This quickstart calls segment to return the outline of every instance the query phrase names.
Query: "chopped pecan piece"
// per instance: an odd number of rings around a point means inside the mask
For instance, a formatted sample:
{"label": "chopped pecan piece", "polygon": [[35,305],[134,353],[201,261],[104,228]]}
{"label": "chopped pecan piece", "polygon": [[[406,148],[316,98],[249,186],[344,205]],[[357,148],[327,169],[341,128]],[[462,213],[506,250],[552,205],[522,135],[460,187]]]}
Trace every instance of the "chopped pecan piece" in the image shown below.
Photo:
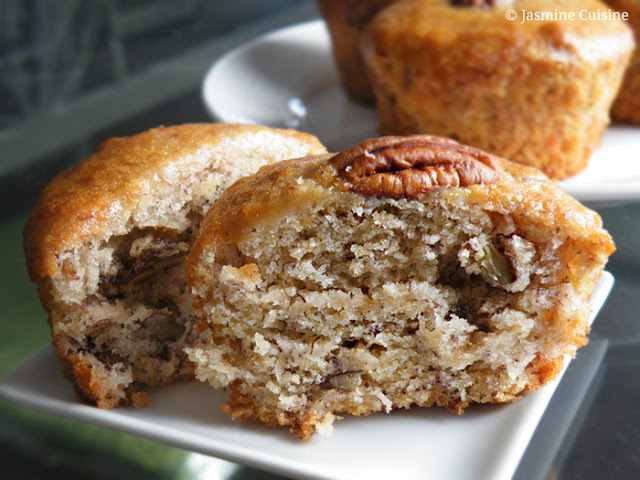
{"label": "chopped pecan piece", "polygon": [[338,154],[331,158],[330,162],[339,173],[340,178],[349,184],[356,191],[372,195],[403,196],[416,196],[436,187],[464,187],[476,184],[492,184],[500,178],[500,171],[493,156],[481,150],[462,145],[450,139],[428,135],[414,135],[405,137],[388,136],[369,140]]}
{"label": "chopped pecan piece", "polygon": [[348,391],[354,390],[361,384],[361,376],[363,372],[359,370],[354,370],[327,376],[323,383],[321,384],[322,388],[329,389],[342,389]]}

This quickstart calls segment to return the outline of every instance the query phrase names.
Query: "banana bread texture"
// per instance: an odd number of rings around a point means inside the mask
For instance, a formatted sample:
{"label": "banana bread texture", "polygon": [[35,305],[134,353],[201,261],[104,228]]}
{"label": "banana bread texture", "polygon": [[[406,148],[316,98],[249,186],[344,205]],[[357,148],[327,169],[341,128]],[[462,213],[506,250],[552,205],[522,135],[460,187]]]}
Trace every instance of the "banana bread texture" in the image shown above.
{"label": "banana bread texture", "polygon": [[187,274],[201,333],[187,350],[196,367],[196,377],[232,394],[223,409],[237,419],[256,419],[269,426],[285,426],[305,440],[316,430],[327,431],[341,413],[360,415],[418,405],[439,405],[459,413],[472,403],[511,402],[554,378],[563,365],[563,358],[587,342],[588,297],[614,247],[597,214],[578,203],[540,172],[441,137],[421,136],[376,138],[337,155],[323,155],[273,164],[231,186],[209,211],[188,259]]}

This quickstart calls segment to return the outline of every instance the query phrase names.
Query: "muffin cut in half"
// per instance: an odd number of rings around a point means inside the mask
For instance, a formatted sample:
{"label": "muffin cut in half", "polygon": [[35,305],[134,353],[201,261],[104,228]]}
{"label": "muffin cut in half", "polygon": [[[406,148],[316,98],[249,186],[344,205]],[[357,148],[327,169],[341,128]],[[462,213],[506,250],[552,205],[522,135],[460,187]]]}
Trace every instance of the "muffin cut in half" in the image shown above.
{"label": "muffin cut in half", "polygon": [[187,262],[187,276],[201,333],[187,352],[196,366],[196,377],[216,387],[229,387],[232,396],[223,409],[237,419],[254,418],[270,426],[285,426],[305,440],[316,430],[329,430],[337,414],[348,413],[360,415],[417,405],[440,405],[458,413],[473,403],[511,402],[554,378],[563,365],[563,357],[586,343],[589,309],[587,300],[614,246],[596,213],[584,207],[537,170],[518,165],[447,139],[425,136],[376,138],[339,154],[314,156],[268,166],[231,186],[208,212]]}
{"label": "muffin cut in half", "polygon": [[200,222],[212,202],[224,189],[242,176],[255,172],[260,166],[281,160],[326,151],[315,137],[297,132],[245,125],[209,124],[192,124],[156,129],[131,137],[111,139],[103,143],[91,157],[56,177],[44,191],[24,230],[25,251],[30,276],[36,284],[52,330],[53,341],[66,373],[82,396],[105,408],[146,401],[146,395],[138,390],[142,385],[159,385],[193,376],[193,368],[182,349],[193,335],[193,312],[184,274],[184,264]]}

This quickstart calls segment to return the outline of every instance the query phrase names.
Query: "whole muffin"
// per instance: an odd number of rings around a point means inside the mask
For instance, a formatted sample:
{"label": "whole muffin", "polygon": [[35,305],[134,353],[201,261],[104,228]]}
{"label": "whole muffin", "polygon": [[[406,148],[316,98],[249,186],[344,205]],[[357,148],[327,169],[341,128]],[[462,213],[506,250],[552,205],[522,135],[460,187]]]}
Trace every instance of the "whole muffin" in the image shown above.
{"label": "whole muffin", "polygon": [[374,104],[375,97],[367,76],[359,48],[359,37],[365,25],[378,11],[398,0],[318,0],[317,3],[324,18],[330,34],[334,58],[344,90],[353,99],[364,104]]}
{"label": "whole muffin", "polygon": [[[514,0],[512,7],[490,5],[494,2],[471,2],[477,6],[460,6],[453,0],[406,0],[388,7],[375,16],[369,24],[362,45],[365,62],[376,95],[381,133],[387,134],[429,133],[447,136],[517,162],[539,168],[552,178],[563,179],[584,169],[609,120],[609,110],[620,84],[633,47],[632,33],[625,22],[580,20],[581,11],[609,10],[597,0]],[[523,10],[534,15],[555,10],[574,15],[575,19],[523,20]],[[511,21],[506,18],[508,8],[516,9],[517,18]]]}
{"label": "whole muffin", "polygon": [[584,207],[538,171],[443,138],[423,135],[374,139],[336,155],[322,155],[271,165],[231,186],[210,209],[188,259],[187,275],[202,333],[187,350],[196,367],[196,377],[232,394],[224,409],[237,419],[253,418],[273,427],[283,426],[307,440],[315,430],[326,431],[340,413],[359,415],[401,408],[438,405],[459,413],[470,404],[511,402],[553,379],[562,367],[564,356],[587,342],[590,293],[614,247],[597,214]]}
{"label": "whole muffin", "polygon": [[[611,115],[614,120],[622,122],[628,122],[640,124],[640,46],[636,46],[629,65],[627,68],[621,89],[614,103],[611,111]],[[636,0],[603,0],[610,6],[620,12],[624,12],[628,13],[628,23],[633,30],[637,44],[640,44],[640,1]]]}
{"label": "whole muffin", "polygon": [[185,261],[200,222],[212,202],[233,182],[267,164],[281,160],[326,151],[315,137],[297,132],[245,125],[209,124],[191,124],[151,130],[134,136],[107,140],[89,158],[56,177],[44,191],[24,230],[24,246],[30,277],[36,284],[52,330],[52,339],[66,374],[83,397],[104,408],[143,403],[147,398],[139,389],[146,385],[159,385],[193,376],[193,367],[182,350],[193,335],[194,316],[184,274]]}

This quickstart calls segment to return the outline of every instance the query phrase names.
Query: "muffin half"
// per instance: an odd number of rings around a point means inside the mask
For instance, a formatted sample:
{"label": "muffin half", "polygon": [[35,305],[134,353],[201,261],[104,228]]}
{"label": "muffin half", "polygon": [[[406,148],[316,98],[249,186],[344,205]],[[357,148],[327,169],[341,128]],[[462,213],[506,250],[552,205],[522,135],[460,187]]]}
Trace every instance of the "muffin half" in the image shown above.
{"label": "muffin half", "polygon": [[30,277],[36,284],[52,330],[53,343],[66,373],[82,396],[105,408],[146,401],[146,395],[139,392],[141,386],[166,384],[178,379],[192,378],[193,367],[182,350],[193,335],[193,312],[184,274],[185,261],[200,222],[210,205],[228,185],[264,165],[281,160],[326,151],[315,137],[297,132],[245,125],[193,124],[151,130],[131,137],[111,139],[103,143],[91,157],[56,177],[44,191],[24,230],[24,245]]}
{"label": "muffin half", "polygon": [[596,214],[581,205],[540,172],[443,138],[422,135],[374,139],[339,154],[314,156],[269,166],[231,186],[208,212],[187,263],[187,276],[201,333],[188,352],[196,367],[196,377],[218,388],[230,388],[231,396],[224,409],[237,419],[254,418],[270,426],[283,426],[307,440],[317,430],[328,429],[338,414],[360,415],[418,405],[440,405],[458,413],[473,403],[509,402],[553,379],[562,366],[563,357],[586,343],[589,295],[614,247]]}

